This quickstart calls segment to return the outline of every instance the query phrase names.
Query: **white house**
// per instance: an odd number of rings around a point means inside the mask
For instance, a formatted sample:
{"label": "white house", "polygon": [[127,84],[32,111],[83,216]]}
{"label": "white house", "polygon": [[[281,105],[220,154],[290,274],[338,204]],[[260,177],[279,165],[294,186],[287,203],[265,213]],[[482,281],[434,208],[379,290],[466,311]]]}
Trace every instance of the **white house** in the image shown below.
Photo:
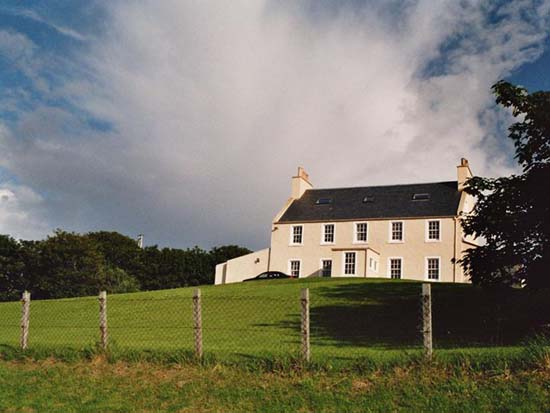
{"label": "white house", "polygon": [[298,168],[298,174],[292,178],[292,195],[271,223],[271,247],[219,264],[216,268],[215,284],[238,282],[255,276],[265,271],[279,271],[298,277],[380,277],[451,282],[468,282],[459,264],[453,262],[454,258],[459,259],[467,248],[477,245],[470,239],[466,239],[460,224],[460,214],[472,210],[474,199],[463,191],[464,183],[472,174],[467,160],[463,158],[457,169],[457,181],[396,185],[325,189],[314,189],[304,168]]}

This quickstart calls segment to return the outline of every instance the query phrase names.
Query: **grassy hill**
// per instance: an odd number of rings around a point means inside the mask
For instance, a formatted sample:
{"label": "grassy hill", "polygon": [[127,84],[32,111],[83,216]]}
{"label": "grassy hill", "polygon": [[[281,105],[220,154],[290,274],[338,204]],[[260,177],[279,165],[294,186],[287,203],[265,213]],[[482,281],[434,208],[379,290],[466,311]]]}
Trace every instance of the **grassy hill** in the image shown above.
{"label": "grassy hill", "polygon": [[[300,289],[310,287],[311,309],[312,359],[349,359],[375,352],[381,356],[405,349],[413,351],[420,348],[420,283],[382,279],[351,279],[316,279],[280,280],[202,287],[204,352],[224,358],[298,355],[300,343]],[[454,349],[467,347],[516,346],[528,337],[543,330],[550,321],[550,301],[546,292],[534,293],[522,290],[489,292],[467,285],[440,284],[432,286],[434,342],[437,349]],[[114,295],[108,296],[108,318],[110,342],[116,347],[133,350],[193,350],[192,287],[169,290]],[[32,301],[29,342],[29,348],[81,348],[93,346],[99,339],[98,320],[98,301],[95,296],[71,299]],[[16,346],[19,338],[20,303],[0,303],[0,345]]]}

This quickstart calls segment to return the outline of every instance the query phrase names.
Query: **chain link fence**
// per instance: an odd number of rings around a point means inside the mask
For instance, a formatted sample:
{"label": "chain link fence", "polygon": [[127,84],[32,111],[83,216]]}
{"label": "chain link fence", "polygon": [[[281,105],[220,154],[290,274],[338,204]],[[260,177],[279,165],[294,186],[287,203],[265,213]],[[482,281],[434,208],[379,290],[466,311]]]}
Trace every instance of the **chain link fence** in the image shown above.
{"label": "chain link fence", "polygon": [[[25,313],[25,302],[0,303],[0,345],[28,348],[51,347],[81,348],[97,345],[142,351],[188,350],[196,355],[211,354],[221,359],[281,357],[289,357],[316,360],[348,360],[363,357],[373,350],[423,349],[429,357],[433,343],[438,348],[465,346],[489,346],[515,344],[538,328],[543,331],[548,320],[548,305],[535,304],[546,300],[535,298],[529,314],[521,310],[526,304],[525,298],[521,303],[514,297],[503,301],[501,297],[477,297],[467,292],[457,294],[455,286],[451,295],[444,285],[437,285],[432,298],[430,284],[425,284],[424,291],[418,284],[396,283],[389,288],[385,283],[343,285],[338,288],[314,288],[306,292],[296,289],[275,294],[264,287],[249,295],[220,294],[214,289],[205,289],[200,296],[187,290],[179,296],[168,292],[109,295],[103,300],[92,297],[53,300],[28,300]],[[533,321],[532,313],[543,312],[539,320]],[[475,300],[485,299],[484,306]]]}

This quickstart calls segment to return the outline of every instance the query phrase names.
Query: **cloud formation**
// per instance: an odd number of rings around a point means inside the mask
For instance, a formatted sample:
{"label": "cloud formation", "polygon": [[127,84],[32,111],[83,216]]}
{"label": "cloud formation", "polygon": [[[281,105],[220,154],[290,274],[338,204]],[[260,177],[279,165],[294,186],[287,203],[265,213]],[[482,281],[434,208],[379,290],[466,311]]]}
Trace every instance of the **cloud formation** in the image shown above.
{"label": "cloud formation", "polygon": [[0,233],[7,234],[19,239],[31,239],[38,234],[44,234],[48,229],[47,225],[40,219],[42,202],[42,197],[30,188],[20,185],[4,184],[0,189]]}
{"label": "cloud formation", "polygon": [[[70,101],[72,109],[43,105],[21,115],[9,134],[0,135],[0,164],[27,186],[49,193],[44,199],[44,219],[49,227],[61,226],[68,229],[113,228],[130,234],[145,233],[148,241],[179,246],[239,243],[254,248],[268,244],[269,222],[290,194],[290,178],[299,164],[305,166],[317,187],[350,186],[455,179],[455,167],[461,155],[470,159],[476,174],[497,175],[511,172],[510,149],[501,135],[510,114],[494,108],[489,85],[540,54],[548,35],[550,1],[514,1],[491,9],[477,2],[415,1],[372,3],[342,2],[308,3],[238,0],[189,2],[144,0],[137,2],[108,2],[106,31],[91,42],[75,64],[80,70],[54,92]],[[90,123],[82,112],[101,122],[102,127]],[[0,220],[0,232],[6,231],[4,222]]]}
{"label": "cloud formation", "polygon": [[0,12],[24,18],[29,19],[37,23],[43,24],[54,30],[61,35],[69,37],[75,40],[81,41],[85,41],[86,37],[77,31],[69,27],[57,24],[41,15],[34,10],[30,9],[10,8],[0,7]]}

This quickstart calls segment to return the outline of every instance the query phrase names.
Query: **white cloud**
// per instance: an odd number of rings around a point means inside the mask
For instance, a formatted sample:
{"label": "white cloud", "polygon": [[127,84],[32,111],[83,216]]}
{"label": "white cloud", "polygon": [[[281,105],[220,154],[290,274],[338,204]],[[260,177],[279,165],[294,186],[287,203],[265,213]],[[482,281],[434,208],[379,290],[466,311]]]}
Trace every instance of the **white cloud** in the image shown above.
{"label": "white cloud", "polygon": [[19,239],[41,239],[51,230],[39,217],[38,209],[42,202],[42,198],[30,188],[23,186],[0,184],[0,234],[8,234]]}
{"label": "white cloud", "polygon": [[63,26],[55,23],[50,20],[43,17],[39,14],[32,10],[20,10],[18,13],[22,16],[26,17],[37,22],[44,24],[50,27],[62,35],[67,36],[80,41],[85,41],[86,37],[81,34],[77,31],[68,27]]}
{"label": "white cloud", "polygon": [[[43,207],[43,201],[42,197],[30,188],[24,185],[19,185],[2,178],[0,169],[0,234],[8,234],[17,238],[26,239],[36,239],[43,238],[50,229],[47,227],[47,223],[41,218],[41,211]],[[5,145],[10,134],[0,122],[0,166],[8,160],[8,149]]]}
{"label": "white cloud", "polygon": [[[290,178],[298,164],[306,167],[315,185],[326,187],[453,179],[459,157],[468,156],[476,173],[494,175],[510,172],[510,153],[495,137],[506,113],[492,110],[491,84],[541,52],[542,43],[548,32],[548,0],[537,9],[530,0],[502,7],[500,22],[489,22],[486,9],[477,2],[431,1],[408,2],[399,19],[376,7],[361,10],[342,8],[336,12],[319,17],[307,13],[294,3],[237,0],[229,2],[208,1],[194,2],[144,0],[139,2],[109,2],[109,30],[88,48],[81,64],[94,80],[75,78],[63,90],[76,105],[111,123],[115,130],[101,133],[87,130],[78,116],[59,109],[44,108],[23,117],[14,133],[18,137],[3,148],[11,154],[3,164],[31,187],[45,189],[52,194],[49,209],[51,221],[69,229],[114,228],[130,233],[145,232],[150,239],[175,245],[210,244],[237,242],[256,248],[268,242],[270,220],[289,195]],[[430,76],[423,75],[435,58],[441,61]]]}
{"label": "white cloud", "polygon": [[45,18],[34,10],[30,9],[9,8],[1,7],[0,11],[6,13],[17,16],[23,17],[45,25],[59,33],[65,36],[72,38],[76,40],[83,41],[87,40],[85,36],[73,29],[55,23],[49,19]]}
{"label": "white cloud", "polygon": [[[16,32],[5,30],[0,30],[0,57],[13,74],[3,70],[3,75],[13,75],[15,73],[23,76],[30,80],[34,88],[38,91],[49,93],[50,89],[48,83],[41,72],[45,65],[49,59],[40,54],[39,48],[30,38],[23,34]],[[0,97],[0,107],[7,109],[12,109],[16,108],[18,104],[29,98],[30,90],[22,90],[17,88],[10,88],[6,86],[11,84],[11,79],[6,81]],[[12,94],[17,94],[19,99],[14,99]],[[57,70],[53,67],[52,74]]]}
{"label": "white cloud", "polygon": [[28,37],[20,33],[11,32],[4,30],[0,30],[0,56],[5,59],[11,61],[14,67],[22,71],[26,74],[31,68],[36,66],[37,61],[35,56],[35,52],[37,47]]}

